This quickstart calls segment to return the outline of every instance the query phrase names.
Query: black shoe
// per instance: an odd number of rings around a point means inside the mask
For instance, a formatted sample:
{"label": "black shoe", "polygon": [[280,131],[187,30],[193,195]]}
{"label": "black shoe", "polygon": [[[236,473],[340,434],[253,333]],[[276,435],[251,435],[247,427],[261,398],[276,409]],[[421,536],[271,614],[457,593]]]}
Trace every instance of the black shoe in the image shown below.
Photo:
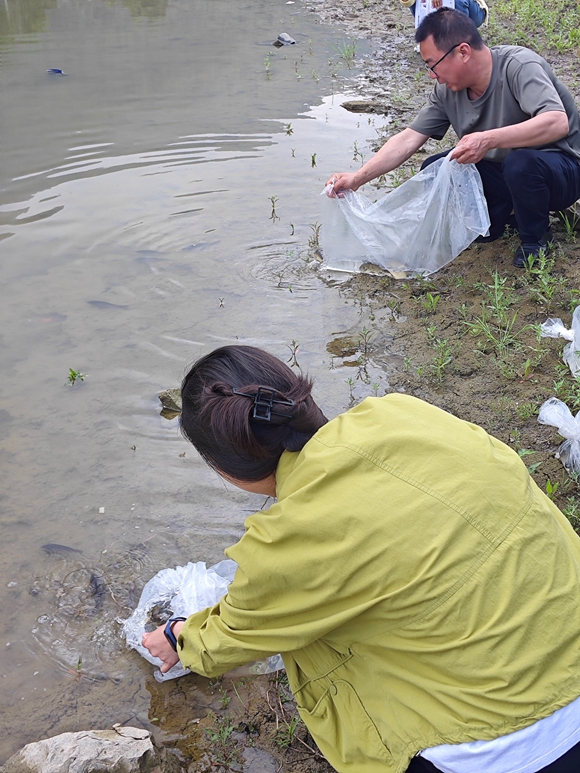
{"label": "black shoe", "polygon": [[514,267],[522,268],[529,267],[531,258],[531,266],[535,263],[541,252],[547,255],[550,251],[554,239],[552,230],[550,227],[543,236],[537,243],[521,244],[518,248],[514,256],[513,263]]}

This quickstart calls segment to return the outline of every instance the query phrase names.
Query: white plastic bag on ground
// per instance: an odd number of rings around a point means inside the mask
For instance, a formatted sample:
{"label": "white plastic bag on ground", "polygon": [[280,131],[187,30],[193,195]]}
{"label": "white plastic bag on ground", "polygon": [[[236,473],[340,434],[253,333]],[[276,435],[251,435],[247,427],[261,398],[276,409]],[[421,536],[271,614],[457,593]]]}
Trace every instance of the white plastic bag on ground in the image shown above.
{"label": "white plastic bag on ground", "polygon": [[542,404],[538,417],[538,422],[544,424],[557,427],[559,434],[566,439],[560,446],[558,450],[559,457],[563,464],[570,473],[580,473],[580,410],[574,418],[567,406],[557,398],[551,398]]}
{"label": "white plastic bag on ground", "polygon": [[569,367],[574,378],[580,378],[580,305],[574,311],[572,322],[572,328],[569,330],[565,328],[561,319],[557,318],[551,318],[541,325],[541,333],[542,337],[552,337],[554,338],[561,337],[571,342],[563,348],[563,360]]}
{"label": "white plastic bag on ground", "polygon": [[451,261],[480,235],[488,234],[490,222],[480,176],[474,164],[462,165],[445,157],[433,163],[375,203],[357,192],[347,191],[339,198],[324,197],[322,217],[321,244],[327,268],[355,271],[365,262],[376,264],[396,275],[426,275],[435,272]]}
{"label": "white plastic bag on ground", "polygon": [[[156,608],[162,609],[164,619],[171,617],[185,617],[215,604],[227,593],[227,589],[235,574],[238,565],[233,560],[224,560],[207,569],[204,562],[191,563],[171,569],[164,569],[147,582],[143,590],[137,607],[129,618],[123,622],[127,645],[138,651],[144,658],[154,665],[161,666],[161,660],[151,655],[141,642],[142,635],[156,626],[151,623],[151,613]],[[279,654],[250,665],[247,673],[256,674],[269,673],[283,668],[283,663]],[[160,682],[186,675],[189,671],[178,663],[163,675],[159,670],[154,672],[155,679]]]}

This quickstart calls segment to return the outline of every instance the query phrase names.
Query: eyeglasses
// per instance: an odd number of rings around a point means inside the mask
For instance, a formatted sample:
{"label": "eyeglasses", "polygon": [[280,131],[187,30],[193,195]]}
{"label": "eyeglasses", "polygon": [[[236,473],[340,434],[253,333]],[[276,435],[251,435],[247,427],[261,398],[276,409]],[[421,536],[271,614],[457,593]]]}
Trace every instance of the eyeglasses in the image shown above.
{"label": "eyeglasses", "polygon": [[451,48],[433,65],[428,65],[425,61],[424,64],[425,68],[429,70],[435,74],[435,68],[450,54],[454,51],[454,49],[458,47],[462,43],[457,43]]}

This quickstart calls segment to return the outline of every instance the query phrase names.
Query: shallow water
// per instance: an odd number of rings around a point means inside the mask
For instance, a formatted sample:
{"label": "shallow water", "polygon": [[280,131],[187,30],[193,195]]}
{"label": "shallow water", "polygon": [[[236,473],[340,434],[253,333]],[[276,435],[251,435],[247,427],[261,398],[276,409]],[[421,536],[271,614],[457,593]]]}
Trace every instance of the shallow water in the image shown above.
{"label": "shallow water", "polygon": [[[242,532],[244,518],[264,501],[228,487],[203,465],[178,432],[177,421],[161,418],[158,391],[178,384],[189,362],[216,346],[236,342],[262,346],[289,361],[297,341],[299,366],[316,377],[316,395],[330,416],[348,407],[350,370],[325,349],[330,339],[360,332],[367,320],[364,310],[345,302],[313,269],[307,245],[319,216],[319,194],[330,171],[356,165],[353,143],[368,156],[375,121],[340,109],[349,74],[338,60],[341,32],[324,26],[298,2],[250,0],[242,6],[218,0],[7,0],[0,10],[2,89],[0,220],[2,395],[0,442],[4,486],[1,500],[0,673],[2,679],[0,762],[24,743],[56,733],[129,721],[147,726],[151,667],[123,646],[118,619],[128,616],[145,581],[161,568],[203,559],[213,564]],[[277,49],[270,44],[283,30],[297,40],[296,46]],[[70,367],[86,376],[73,387],[66,382]],[[42,550],[48,542],[83,551]],[[356,395],[372,394],[371,386],[356,382]],[[372,381],[385,382],[377,369]]]}

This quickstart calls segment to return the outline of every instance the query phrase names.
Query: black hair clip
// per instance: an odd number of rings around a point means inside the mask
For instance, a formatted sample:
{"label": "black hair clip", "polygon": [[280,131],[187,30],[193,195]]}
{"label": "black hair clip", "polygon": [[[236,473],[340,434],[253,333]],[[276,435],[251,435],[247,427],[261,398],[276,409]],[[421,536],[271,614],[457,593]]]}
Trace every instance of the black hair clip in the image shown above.
{"label": "black hair clip", "polygon": [[259,386],[257,392],[253,394],[242,392],[236,389],[232,390],[234,394],[246,397],[254,401],[254,405],[252,414],[252,418],[258,421],[270,422],[273,415],[274,416],[290,421],[294,416],[282,413],[273,410],[274,405],[284,405],[292,407],[296,404],[290,399],[287,400],[275,398],[276,390],[263,386]]}

